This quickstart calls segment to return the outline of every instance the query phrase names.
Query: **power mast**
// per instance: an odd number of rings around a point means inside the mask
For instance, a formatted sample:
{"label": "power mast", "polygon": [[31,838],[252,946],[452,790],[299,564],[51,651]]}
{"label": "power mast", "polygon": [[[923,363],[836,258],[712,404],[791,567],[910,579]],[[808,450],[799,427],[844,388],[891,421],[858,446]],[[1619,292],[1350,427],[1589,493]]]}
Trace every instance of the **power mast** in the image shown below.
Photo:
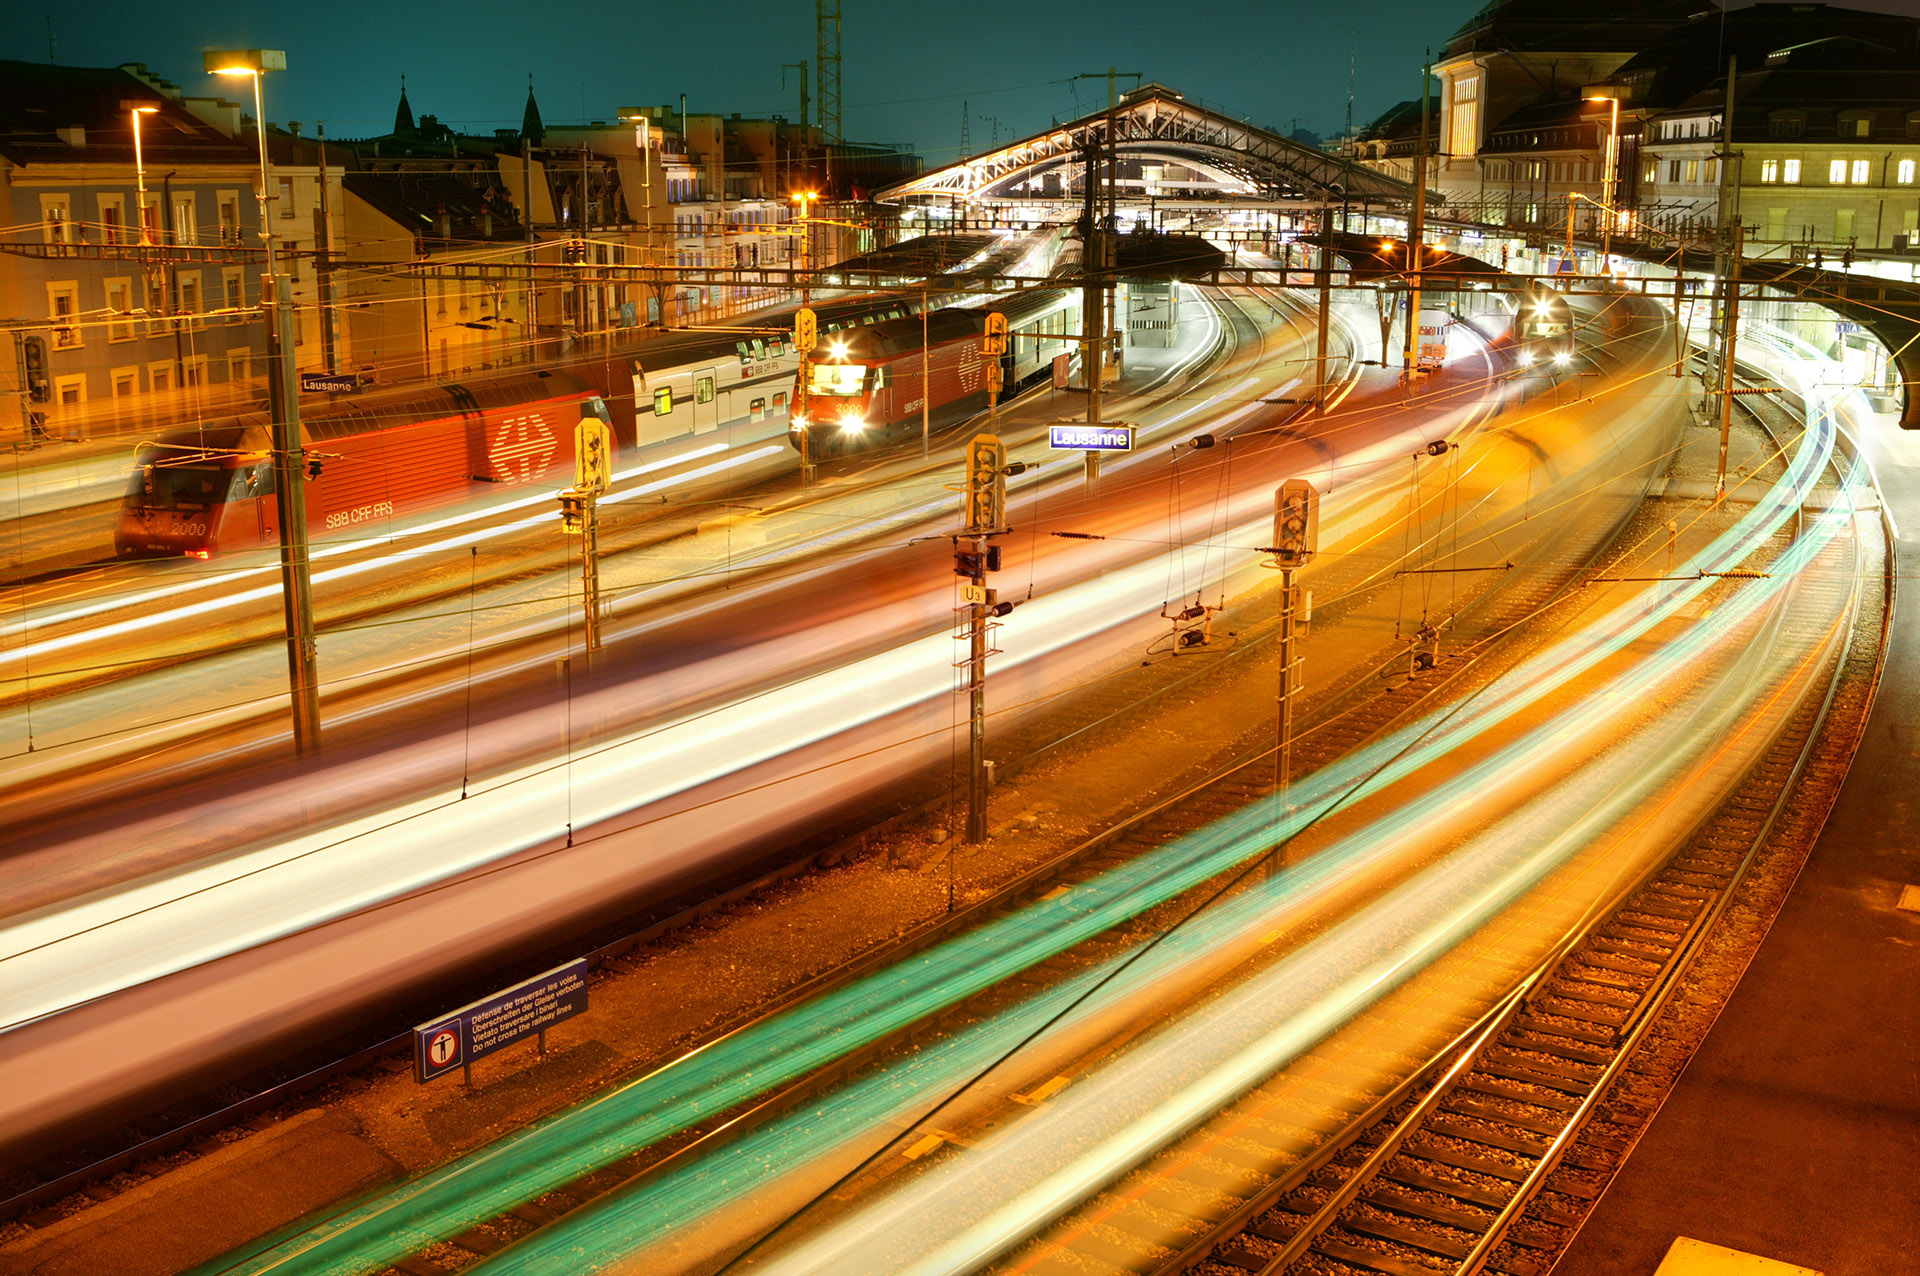
{"label": "power mast", "polygon": [[823,143],[830,145],[842,141],[841,101],[841,0],[816,0],[817,36],[816,70],[818,83],[818,114]]}

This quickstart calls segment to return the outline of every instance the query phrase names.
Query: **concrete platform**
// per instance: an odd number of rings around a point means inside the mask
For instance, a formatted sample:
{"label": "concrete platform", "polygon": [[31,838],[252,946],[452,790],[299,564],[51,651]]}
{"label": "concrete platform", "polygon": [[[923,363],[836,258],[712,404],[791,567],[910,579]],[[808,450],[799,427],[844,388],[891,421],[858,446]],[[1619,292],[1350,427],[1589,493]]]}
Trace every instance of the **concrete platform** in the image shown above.
{"label": "concrete platform", "polygon": [[1863,743],[1830,821],[1745,978],[1646,1134],[1554,1270],[1552,1276],[1653,1276],[1681,1237],[1833,1276],[1876,1276],[1920,1272],[1920,913],[1899,907],[1904,890],[1920,878],[1920,591],[1920,437],[1886,435],[1874,461],[1900,537],[1895,554],[1901,577],[1883,683]]}

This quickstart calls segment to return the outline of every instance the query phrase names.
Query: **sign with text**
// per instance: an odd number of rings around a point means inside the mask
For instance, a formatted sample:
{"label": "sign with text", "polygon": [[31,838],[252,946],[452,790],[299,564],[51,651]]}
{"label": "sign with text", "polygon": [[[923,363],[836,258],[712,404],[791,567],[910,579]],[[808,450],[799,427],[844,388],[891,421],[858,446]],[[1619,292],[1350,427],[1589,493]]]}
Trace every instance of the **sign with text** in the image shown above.
{"label": "sign with text", "polygon": [[1084,424],[1065,423],[1050,425],[1050,447],[1056,450],[1111,452],[1128,452],[1133,449],[1134,427],[1126,424],[1091,426]]}
{"label": "sign with text", "polygon": [[338,374],[302,373],[300,377],[300,390],[304,393],[344,393],[357,392],[361,387],[360,378],[356,373]]}
{"label": "sign with text", "polygon": [[414,1028],[416,1081],[425,1083],[587,1010],[586,959],[580,958]]}

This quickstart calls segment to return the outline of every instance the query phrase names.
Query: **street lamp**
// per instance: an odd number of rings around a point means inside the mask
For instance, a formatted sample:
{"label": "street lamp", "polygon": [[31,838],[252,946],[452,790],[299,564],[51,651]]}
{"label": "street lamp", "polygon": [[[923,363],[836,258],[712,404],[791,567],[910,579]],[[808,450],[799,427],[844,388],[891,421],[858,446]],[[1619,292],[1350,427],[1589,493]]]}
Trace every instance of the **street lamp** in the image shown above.
{"label": "street lamp", "polygon": [[145,213],[146,205],[146,189],[144,183],[144,167],[142,143],[141,116],[158,112],[158,106],[137,100],[123,100],[121,106],[130,112],[136,169],[138,206],[136,212],[140,228],[140,247],[151,246]]}
{"label": "street lamp", "polygon": [[1603,172],[1602,204],[1604,217],[1603,234],[1603,270],[1611,275],[1610,258],[1611,242],[1615,219],[1618,215],[1615,206],[1618,162],[1617,158],[1620,104],[1619,88],[1601,85],[1589,87],[1585,93],[1585,101],[1606,101],[1610,103],[1610,123]]}
{"label": "street lamp", "polygon": [[314,630],[307,517],[304,492],[305,470],[299,415],[297,372],[294,367],[293,303],[290,279],[277,275],[276,242],[270,211],[272,187],[261,88],[263,73],[286,69],[283,50],[206,51],[203,64],[209,74],[252,78],[260,165],[260,204],[266,264],[261,283],[261,302],[267,317],[267,349],[276,509],[280,526],[280,560],[295,752],[304,756],[318,750],[320,742],[317,652]]}

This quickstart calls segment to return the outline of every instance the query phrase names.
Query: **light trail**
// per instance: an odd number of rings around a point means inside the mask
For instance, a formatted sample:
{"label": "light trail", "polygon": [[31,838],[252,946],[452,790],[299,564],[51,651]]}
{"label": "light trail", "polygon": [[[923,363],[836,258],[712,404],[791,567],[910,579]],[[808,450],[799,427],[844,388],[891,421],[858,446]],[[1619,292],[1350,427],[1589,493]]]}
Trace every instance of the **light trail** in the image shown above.
{"label": "light trail", "polygon": [[[1270,806],[1263,804],[1171,846],[957,938],[916,960],[758,1025],[686,1060],[683,1070],[656,1073],[414,1181],[404,1190],[344,1213],[285,1247],[219,1270],[258,1272],[323,1271],[405,1253],[405,1246],[457,1232],[517,1201],[535,1198],[585,1171],[656,1142],[704,1114],[721,1111],[809,1070],[822,1049],[849,1051],[950,1004],[1264,853],[1277,837]],[[1372,795],[1495,726],[1646,633],[1714,584],[1702,580],[1608,614],[1600,623],[1521,666],[1466,711],[1421,722],[1294,785],[1302,810],[1278,829],[1288,837],[1322,809],[1339,809]],[[1704,567],[1743,560],[1790,516],[1832,442],[1830,431],[1810,429],[1781,489],[1695,557]],[[1305,869],[1336,883],[1367,866],[1319,856]]]}
{"label": "light trail", "polygon": [[[1588,695],[1578,708],[1502,749],[1432,794],[1435,809],[1482,808],[1502,784],[1576,742],[1598,740],[1717,649],[1733,654],[1719,678],[1730,694],[1702,693],[1702,711],[1640,732],[1633,748],[1620,747],[1495,824],[1480,810],[1474,839],[1263,971],[1011,1125],[754,1268],[788,1275],[847,1272],[954,1273],[974,1270],[1250,1089],[1410,979],[1648,805],[1680,773],[1706,770],[1754,702],[1776,697],[1770,688],[1812,665],[1803,652],[1749,659],[1737,635],[1779,599],[1854,516],[1828,512],[1776,561],[1767,587],[1744,589],[1631,672]],[[1086,995],[1075,1020],[1119,1012],[1136,1017],[1152,989],[1186,967],[1218,965],[1218,951],[1296,924],[1310,896],[1335,884],[1320,862],[1376,855],[1428,832],[1425,813],[1405,807],[1267,883],[1254,883],[1142,957],[1139,949],[1011,1011],[918,1050],[909,1058],[729,1144],[712,1157],[592,1204],[479,1265],[492,1276],[665,1270],[667,1257],[644,1250],[686,1228],[702,1240],[701,1265],[738,1244],[703,1237],[729,1203],[813,1162],[855,1159],[910,1132],[929,1107]],[[1620,881],[1629,868],[1601,863],[1597,885]],[[1694,809],[1719,799],[1716,791],[1694,795]],[[1570,807],[1581,813],[1571,824],[1558,815]]]}
{"label": "light trail", "polygon": [[[1134,1017],[1153,988],[1187,968],[1217,966],[1219,949],[1248,945],[1262,932],[1299,925],[1308,903],[1331,892],[1361,859],[1380,859],[1432,839],[1432,811],[1476,809],[1477,837],[1244,984],[1017,1123],[761,1267],[782,1273],[967,1272],[1079,1201],[1282,1066],[1418,973],[1654,799],[1675,775],[1712,759],[1755,699],[1790,668],[1761,679],[1736,636],[1775,602],[1853,516],[1828,513],[1773,564],[1777,581],[1736,595],[1633,670],[1435,790],[1425,810],[1409,806],[1221,905],[1150,952],[1117,958],[1026,1004],[915,1052],[910,1059],[733,1142],[712,1157],[581,1210],[479,1265],[497,1276],[663,1269],[663,1256],[635,1254],[685,1228],[699,1235],[731,1201],[850,1146],[855,1156],[910,1129],[927,1108],[1087,994],[1076,1020],[1122,1011]],[[1734,652],[1720,682],[1745,681],[1730,694],[1703,693],[1704,710],[1676,723],[1659,723],[1597,764],[1574,765],[1568,778],[1521,810],[1493,817],[1487,796],[1570,745],[1600,740],[1717,649]],[[1556,816],[1571,806],[1582,813],[1571,825]],[[1613,882],[1627,870],[1620,866],[1598,875]],[[1124,966],[1124,978],[1094,989]]]}

